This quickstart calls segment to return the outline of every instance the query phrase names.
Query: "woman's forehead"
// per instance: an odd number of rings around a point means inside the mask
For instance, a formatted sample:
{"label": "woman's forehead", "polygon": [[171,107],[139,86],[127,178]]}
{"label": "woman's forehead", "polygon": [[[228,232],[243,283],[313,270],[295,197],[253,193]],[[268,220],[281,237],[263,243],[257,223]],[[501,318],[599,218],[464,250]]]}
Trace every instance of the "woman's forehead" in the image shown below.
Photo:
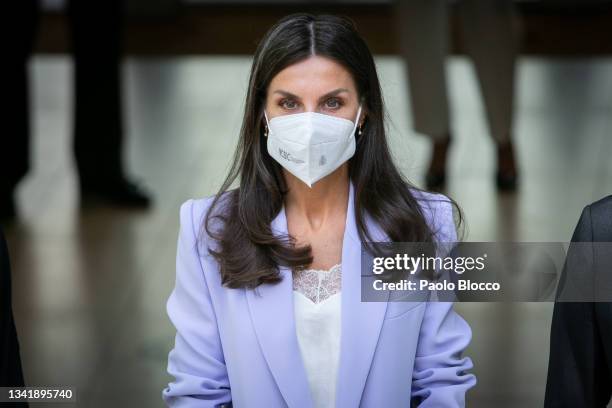
{"label": "woman's forehead", "polygon": [[354,82],[350,73],[345,67],[331,59],[319,56],[312,56],[312,57],[289,66],[280,71],[272,80],[269,87],[269,93],[273,93],[278,90],[282,90],[304,98],[309,95],[320,95],[325,94],[337,88],[345,88],[350,92],[355,92],[355,87]]}

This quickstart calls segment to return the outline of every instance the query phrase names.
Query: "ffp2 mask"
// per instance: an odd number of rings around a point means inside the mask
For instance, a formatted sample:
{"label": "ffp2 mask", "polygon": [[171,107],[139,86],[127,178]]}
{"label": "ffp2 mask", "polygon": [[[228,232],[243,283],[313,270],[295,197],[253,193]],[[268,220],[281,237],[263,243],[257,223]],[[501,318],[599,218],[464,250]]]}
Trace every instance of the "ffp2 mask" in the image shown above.
{"label": "ffp2 mask", "polygon": [[305,112],[275,117],[268,121],[266,112],[264,112],[269,131],[267,141],[268,153],[287,170],[310,187],[316,182],[331,173],[354,155],[356,144],[354,135],[361,111],[360,104],[355,121],[315,112]]}

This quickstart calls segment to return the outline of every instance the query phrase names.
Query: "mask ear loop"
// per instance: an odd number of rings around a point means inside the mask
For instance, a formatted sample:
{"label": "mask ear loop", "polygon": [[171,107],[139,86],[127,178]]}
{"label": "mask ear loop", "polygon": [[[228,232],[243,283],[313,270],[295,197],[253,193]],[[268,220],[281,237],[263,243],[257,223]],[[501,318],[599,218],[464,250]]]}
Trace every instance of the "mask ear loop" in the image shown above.
{"label": "mask ear loop", "polygon": [[269,130],[270,128],[269,123],[265,109],[264,110],[264,115],[266,122],[266,129],[263,136],[268,137]]}
{"label": "mask ear loop", "polygon": [[[352,135],[354,135],[355,131],[356,130],[357,130],[358,125],[360,116],[362,109],[362,104],[360,104],[358,110],[353,131],[352,130]],[[361,127],[359,130],[359,134],[361,135]]]}

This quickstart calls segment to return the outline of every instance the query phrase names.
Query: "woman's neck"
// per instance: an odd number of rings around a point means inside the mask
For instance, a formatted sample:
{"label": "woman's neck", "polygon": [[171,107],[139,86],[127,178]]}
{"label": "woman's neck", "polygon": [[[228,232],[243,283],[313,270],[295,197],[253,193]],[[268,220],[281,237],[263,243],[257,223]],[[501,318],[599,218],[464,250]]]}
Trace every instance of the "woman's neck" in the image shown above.
{"label": "woman's neck", "polygon": [[311,188],[289,173],[285,173],[285,177],[289,190],[285,199],[285,209],[286,213],[306,220],[312,230],[317,230],[329,220],[333,217],[345,215],[350,187],[349,184],[348,167],[348,163],[345,163],[332,173],[314,184]]}

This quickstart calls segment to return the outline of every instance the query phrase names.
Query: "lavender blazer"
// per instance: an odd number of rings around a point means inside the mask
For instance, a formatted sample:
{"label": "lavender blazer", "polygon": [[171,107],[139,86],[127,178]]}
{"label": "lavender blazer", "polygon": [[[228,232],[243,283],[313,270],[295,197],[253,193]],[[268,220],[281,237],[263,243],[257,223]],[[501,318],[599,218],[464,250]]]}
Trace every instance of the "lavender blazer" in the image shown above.
{"label": "lavender blazer", "polygon": [[[218,264],[207,251],[207,243],[197,239],[202,220],[212,198],[186,201],[181,207],[176,267],[176,285],[167,302],[167,312],[177,331],[174,347],[169,354],[168,371],[174,378],[162,392],[163,401],[170,407],[214,407],[232,400],[234,407],[283,407],[302,408],[313,407],[309,387],[295,331],[292,285],[292,275],[287,268],[281,267],[283,281],[277,285],[265,284],[260,286],[257,295],[253,290],[225,288],[221,284]],[[351,184],[342,252],[341,349],[336,394],[336,407],[410,407],[412,402],[419,402],[421,407],[461,407],[465,405],[465,392],[477,382],[475,376],[466,372],[473,367],[471,359],[460,355],[471,339],[471,327],[452,309],[452,303],[432,302],[361,302],[360,277],[360,243],[354,213],[354,190]],[[450,203],[441,195],[418,193],[423,210],[439,241],[451,241],[456,238]],[[284,208],[271,223],[272,230],[281,234],[288,232]],[[389,240],[379,227],[370,221],[369,225],[378,241]]]}

